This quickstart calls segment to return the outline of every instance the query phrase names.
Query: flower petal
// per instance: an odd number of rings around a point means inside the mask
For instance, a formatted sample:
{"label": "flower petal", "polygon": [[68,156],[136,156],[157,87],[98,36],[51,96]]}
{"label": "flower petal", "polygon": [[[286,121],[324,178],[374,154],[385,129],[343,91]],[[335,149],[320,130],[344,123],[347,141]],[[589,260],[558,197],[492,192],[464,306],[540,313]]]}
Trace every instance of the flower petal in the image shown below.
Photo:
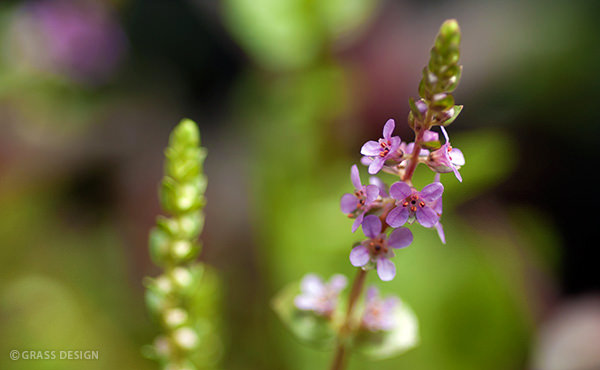
{"label": "flower petal", "polygon": [[457,168],[454,166],[452,166],[452,169],[456,177],[459,181],[460,182],[462,182],[462,177],[459,172]]}
{"label": "flower petal", "polygon": [[447,132],[443,126],[440,126],[440,128],[445,138],[446,142],[449,142],[450,141]]}
{"label": "flower petal", "polygon": [[424,132],[423,139],[424,142],[437,141],[439,140],[439,136],[437,132],[429,130],[427,130]]}
{"label": "flower petal", "polygon": [[380,189],[375,185],[368,185],[364,188],[366,189],[366,204],[369,204],[376,200],[380,193]]}
{"label": "flower petal", "polygon": [[378,275],[382,281],[388,281],[392,280],[395,276],[396,272],[396,268],[393,262],[385,258],[381,258],[377,260],[377,271]]}
{"label": "flower petal", "polygon": [[303,310],[312,310],[316,309],[317,305],[314,298],[312,296],[308,295],[300,295],[295,297],[294,302],[295,306],[300,309]]}
{"label": "flower petal", "polygon": [[435,226],[436,229],[438,233],[438,235],[440,239],[443,244],[446,244],[445,234],[443,228],[442,224],[439,221]]}
{"label": "flower petal", "polygon": [[463,154],[461,150],[457,148],[453,148],[450,152],[449,154],[451,161],[452,164],[456,166],[464,166],[465,164],[465,159]]}
{"label": "flower petal", "polygon": [[384,126],[383,131],[383,138],[386,138],[384,139],[389,140],[391,136],[395,127],[395,122],[393,119],[389,119]]}
{"label": "flower petal", "polygon": [[306,274],[303,278],[300,284],[301,290],[304,293],[312,295],[317,295],[322,293],[324,289],[324,285],[320,277],[314,274]]}
{"label": "flower petal", "polygon": [[443,206],[442,197],[440,197],[432,204],[429,206],[439,215],[441,215],[443,212]]}
{"label": "flower petal", "polygon": [[381,157],[378,156],[374,158],[374,159],[369,166],[368,170],[369,174],[373,175],[379,172],[382,168],[385,162],[385,159]]}
{"label": "flower petal", "polygon": [[344,289],[347,285],[347,277],[341,274],[334,274],[330,279],[328,284],[334,291],[338,292]]}
{"label": "flower petal", "polygon": [[399,206],[390,211],[386,218],[386,223],[392,227],[399,227],[403,225],[407,222],[409,216],[409,212],[407,208]]}
{"label": "flower petal", "polygon": [[366,294],[366,299],[365,299],[367,303],[371,301],[376,300],[379,295],[379,291],[377,287],[375,286],[370,286],[367,291]]}
{"label": "flower petal", "polygon": [[413,240],[413,234],[408,228],[402,227],[393,231],[390,235],[388,239],[388,245],[393,248],[401,248],[409,246]]}
{"label": "flower petal", "polygon": [[402,200],[412,194],[412,190],[410,186],[407,184],[403,182],[399,181],[391,185],[390,190],[390,194],[394,199],[398,200]]}
{"label": "flower petal", "polygon": [[378,156],[381,150],[381,148],[380,144],[376,141],[370,140],[363,145],[360,152],[362,155],[369,156]]}
{"label": "flower petal", "polygon": [[370,238],[376,238],[380,234],[382,226],[380,219],[374,215],[370,215],[365,217],[363,223],[362,222],[363,231],[366,236]]}
{"label": "flower petal", "polygon": [[349,258],[352,265],[356,267],[360,267],[365,265],[369,262],[370,258],[369,252],[367,247],[363,245],[359,245],[355,247],[354,247],[350,253],[350,257]]}
{"label": "flower petal", "polygon": [[352,194],[347,193],[342,196],[340,203],[340,207],[342,212],[347,214],[353,212],[357,207],[358,201],[356,197]]}
{"label": "flower petal", "polygon": [[399,136],[395,136],[390,138],[391,143],[390,147],[390,151],[388,155],[389,156],[394,155],[400,146],[401,142],[402,142],[400,137]]}
{"label": "flower petal", "polygon": [[362,184],[360,179],[358,167],[355,165],[353,165],[351,169],[351,181],[355,188],[356,189],[358,190],[362,188]]}
{"label": "flower petal", "polygon": [[363,221],[364,217],[364,212],[363,212],[359,214],[358,215],[355,220],[352,227],[352,231],[353,233],[359,228]]}
{"label": "flower petal", "polygon": [[369,179],[369,183],[378,187],[379,191],[379,195],[382,197],[388,197],[388,195],[385,183],[380,179],[378,177],[372,176]]}
{"label": "flower petal", "polygon": [[442,196],[444,188],[442,184],[438,182],[434,182],[434,183],[428,185],[420,192],[420,196],[427,202],[432,202],[436,200]]}
{"label": "flower petal", "polygon": [[439,217],[435,211],[429,207],[425,207],[423,208],[419,208],[416,212],[416,217],[418,222],[423,226],[429,228],[433,226],[439,221]]}

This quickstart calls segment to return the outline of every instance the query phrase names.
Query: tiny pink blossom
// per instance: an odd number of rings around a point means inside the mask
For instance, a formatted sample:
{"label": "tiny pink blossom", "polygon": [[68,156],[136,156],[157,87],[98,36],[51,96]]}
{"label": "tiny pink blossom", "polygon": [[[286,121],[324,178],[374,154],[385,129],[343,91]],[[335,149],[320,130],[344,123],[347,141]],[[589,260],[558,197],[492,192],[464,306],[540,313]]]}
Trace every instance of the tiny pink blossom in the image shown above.
{"label": "tiny pink blossom", "polygon": [[361,324],[362,327],[370,331],[385,331],[394,329],[397,323],[395,317],[394,312],[400,304],[399,298],[393,297],[389,297],[385,299],[381,298],[376,287],[372,286],[367,290],[365,310],[362,317]]}
{"label": "tiny pink blossom", "polygon": [[354,164],[351,169],[351,180],[355,188],[354,194],[347,193],[342,196],[340,204],[341,210],[349,216],[355,218],[352,228],[352,232],[356,231],[363,221],[366,212],[368,212],[372,204],[378,197],[380,193],[380,190],[377,185],[362,185],[359,174],[358,167]]}
{"label": "tiny pink blossom", "polygon": [[386,161],[397,158],[399,157],[398,150],[400,148],[401,140],[399,136],[391,136],[396,124],[393,119],[389,119],[386,123],[383,130],[383,138],[381,138],[377,141],[369,141],[362,146],[361,150],[361,154],[368,158],[360,161],[369,165],[368,173],[372,174],[376,174],[382,169]]}
{"label": "tiny pink blossom", "polygon": [[444,189],[443,185],[437,181],[428,185],[420,192],[403,182],[400,181],[393,184],[390,188],[390,194],[392,198],[396,199],[396,207],[390,211],[385,221],[392,227],[398,227],[403,225],[407,222],[412,223],[416,219],[422,226],[430,228],[436,225],[439,220],[439,216],[434,209],[435,202],[441,197]]}
{"label": "tiny pink blossom", "polygon": [[295,305],[298,309],[306,311],[312,311],[321,316],[330,316],[336,309],[340,292],[347,286],[347,280],[345,276],[339,274],[333,275],[326,284],[320,277],[314,274],[307,274],[302,280],[300,284],[301,292],[294,300]]}
{"label": "tiny pink blossom", "polygon": [[453,172],[458,180],[462,183],[462,178],[458,170],[462,166],[465,164],[464,154],[459,149],[451,147],[448,135],[444,127],[440,127],[445,138],[446,142],[441,148],[431,153],[427,161],[427,165],[433,170],[439,173],[444,173]]}
{"label": "tiny pink blossom", "polygon": [[396,273],[395,265],[389,259],[394,256],[393,249],[397,249],[406,247],[412,243],[413,236],[410,230],[404,227],[394,230],[389,237],[384,233],[382,233],[382,224],[378,217],[374,215],[365,216],[363,223],[363,230],[368,239],[362,242],[357,246],[353,248],[350,254],[350,261],[353,266],[360,267],[366,266],[370,261],[376,265],[378,275],[382,281],[389,281],[393,279]]}

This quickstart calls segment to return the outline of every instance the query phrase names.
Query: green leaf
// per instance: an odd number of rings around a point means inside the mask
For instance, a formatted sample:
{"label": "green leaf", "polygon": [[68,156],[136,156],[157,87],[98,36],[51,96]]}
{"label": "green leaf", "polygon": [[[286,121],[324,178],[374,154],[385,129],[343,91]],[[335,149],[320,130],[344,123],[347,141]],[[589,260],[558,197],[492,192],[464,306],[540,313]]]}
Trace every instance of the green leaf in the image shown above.
{"label": "green leaf", "polygon": [[272,301],[272,307],[285,326],[289,329],[296,338],[317,348],[331,348],[335,341],[336,336],[336,332],[333,320],[328,318],[319,316],[311,311],[304,311],[300,310],[295,306],[294,301],[295,297],[300,293],[300,287],[298,281],[285,287]]}
{"label": "green leaf", "polygon": [[452,95],[443,93],[441,93],[434,95],[434,96],[430,106],[433,110],[442,111],[447,110],[453,107],[454,105],[454,99]]}
{"label": "green leaf", "polygon": [[441,125],[446,126],[447,126],[454,122],[463,109],[463,105],[456,105],[453,107],[454,111],[451,117],[441,123]]}
{"label": "green leaf", "polygon": [[414,117],[417,117],[418,121],[422,121],[423,117],[421,113],[415,103],[414,99],[412,97],[410,98],[409,99],[409,105],[410,109],[413,114]]}
{"label": "green leaf", "polygon": [[423,142],[422,145],[422,146],[424,149],[435,150],[439,149],[441,146],[441,142],[438,140],[434,141]]}
{"label": "green leaf", "polygon": [[354,349],[358,352],[374,360],[383,359],[393,357],[401,354],[417,345],[419,341],[418,328],[418,322],[416,317],[412,310],[402,302],[396,309],[394,314],[396,319],[396,327],[388,331],[381,331],[373,332],[365,330],[361,330],[354,339]]}

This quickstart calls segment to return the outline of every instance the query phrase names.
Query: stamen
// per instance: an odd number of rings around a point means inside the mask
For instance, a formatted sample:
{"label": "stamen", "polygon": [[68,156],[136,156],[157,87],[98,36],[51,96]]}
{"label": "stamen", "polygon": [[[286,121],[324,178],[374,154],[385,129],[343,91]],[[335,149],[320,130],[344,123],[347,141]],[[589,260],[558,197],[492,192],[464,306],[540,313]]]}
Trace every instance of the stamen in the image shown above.
{"label": "stamen", "polygon": [[417,208],[416,206],[411,206],[410,210],[414,212],[418,209]]}
{"label": "stamen", "polygon": [[425,202],[422,201],[419,203],[420,207],[425,207]]}

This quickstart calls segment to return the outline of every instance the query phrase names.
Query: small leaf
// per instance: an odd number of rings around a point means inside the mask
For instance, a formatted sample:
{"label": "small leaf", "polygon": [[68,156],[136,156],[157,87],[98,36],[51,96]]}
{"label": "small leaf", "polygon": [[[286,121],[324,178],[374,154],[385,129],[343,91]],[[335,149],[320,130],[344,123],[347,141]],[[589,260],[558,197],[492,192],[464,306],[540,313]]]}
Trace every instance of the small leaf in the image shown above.
{"label": "small leaf", "polygon": [[442,111],[447,110],[453,107],[454,105],[454,99],[452,95],[443,93],[439,93],[439,94],[434,95],[430,106],[432,110]]}
{"label": "small leaf", "polygon": [[396,320],[396,325],[394,329],[387,331],[381,331],[373,332],[365,330],[361,330],[355,338],[354,345],[354,349],[358,352],[372,359],[384,359],[399,355],[417,345],[419,340],[418,329],[418,322],[416,317],[412,310],[405,304],[399,304],[394,313]]}
{"label": "small leaf", "polygon": [[450,118],[446,119],[445,121],[441,122],[441,125],[446,126],[447,126],[454,122],[463,109],[463,105],[455,105],[453,108],[453,113]]}
{"label": "small leaf", "polygon": [[410,98],[409,99],[409,105],[410,109],[413,114],[414,117],[417,117],[418,121],[422,121],[423,117],[421,113],[415,103],[414,99],[412,97]]}
{"label": "small leaf", "polygon": [[317,348],[330,348],[335,341],[336,333],[332,320],[328,318],[320,316],[310,311],[303,311],[297,308],[294,303],[294,299],[300,292],[300,287],[298,281],[285,287],[272,301],[272,307],[285,326],[300,340]]}
{"label": "small leaf", "polygon": [[438,140],[434,141],[423,142],[421,146],[425,149],[436,150],[440,148],[442,144],[440,144],[442,143]]}

